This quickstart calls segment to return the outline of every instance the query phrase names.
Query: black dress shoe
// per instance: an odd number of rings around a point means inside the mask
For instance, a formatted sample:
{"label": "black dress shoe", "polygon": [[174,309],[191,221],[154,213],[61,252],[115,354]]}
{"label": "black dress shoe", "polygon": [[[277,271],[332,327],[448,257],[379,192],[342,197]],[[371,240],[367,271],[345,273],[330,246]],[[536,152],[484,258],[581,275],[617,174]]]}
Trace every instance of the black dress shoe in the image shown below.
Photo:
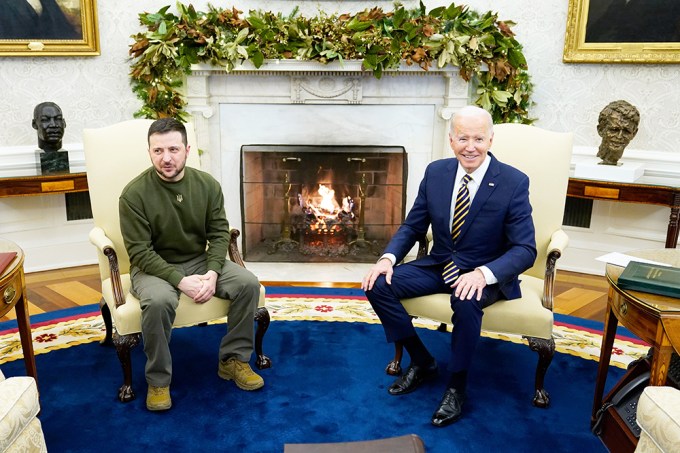
{"label": "black dress shoe", "polygon": [[430,365],[425,367],[411,364],[403,375],[398,378],[388,389],[389,394],[394,395],[400,395],[412,392],[418,388],[422,382],[436,376],[438,372],[438,367],[436,361],[433,361]]}
{"label": "black dress shoe", "polygon": [[465,393],[452,388],[449,388],[444,394],[439,406],[432,416],[432,424],[437,427],[444,427],[457,421],[462,416],[462,406],[466,397]]}

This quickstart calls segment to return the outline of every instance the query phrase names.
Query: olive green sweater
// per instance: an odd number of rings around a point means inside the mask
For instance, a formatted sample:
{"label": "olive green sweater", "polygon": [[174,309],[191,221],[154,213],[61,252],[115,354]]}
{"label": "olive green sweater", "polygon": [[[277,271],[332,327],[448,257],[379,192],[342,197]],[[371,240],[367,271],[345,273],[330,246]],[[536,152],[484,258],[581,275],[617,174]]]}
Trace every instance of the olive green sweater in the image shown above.
{"label": "olive green sweater", "polygon": [[228,251],[229,237],[229,225],[225,214],[223,193],[218,182],[210,174],[186,166],[184,177],[178,182],[164,182],[152,167],[134,179],[124,188],[119,200],[120,225],[123,238],[132,266],[136,266],[146,273],[164,279],[176,287],[184,276],[171,265],[186,262],[206,252],[207,247],[207,268],[220,274]]}

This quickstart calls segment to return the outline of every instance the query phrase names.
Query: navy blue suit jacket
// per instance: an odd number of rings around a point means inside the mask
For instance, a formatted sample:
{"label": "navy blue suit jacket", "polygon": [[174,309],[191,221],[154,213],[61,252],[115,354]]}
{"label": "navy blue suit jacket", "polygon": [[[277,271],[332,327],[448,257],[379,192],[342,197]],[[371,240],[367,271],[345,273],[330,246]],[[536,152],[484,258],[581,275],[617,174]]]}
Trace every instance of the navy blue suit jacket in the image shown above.
{"label": "navy blue suit jacket", "polygon": [[419,238],[426,234],[430,226],[433,234],[433,244],[428,255],[410,263],[415,265],[428,266],[445,263],[452,259],[462,271],[468,271],[480,266],[487,266],[498,279],[501,293],[506,299],[513,299],[521,296],[518,275],[533,265],[536,258],[535,231],[531,215],[532,209],[529,200],[529,178],[514,167],[501,163],[490,152],[487,157],[491,162],[474,198],[460,234],[455,243],[451,236],[450,214],[453,191],[458,162],[455,158],[437,160],[428,165],[414,204],[406,218],[385,249],[385,253],[393,253],[399,263],[411,249]]}

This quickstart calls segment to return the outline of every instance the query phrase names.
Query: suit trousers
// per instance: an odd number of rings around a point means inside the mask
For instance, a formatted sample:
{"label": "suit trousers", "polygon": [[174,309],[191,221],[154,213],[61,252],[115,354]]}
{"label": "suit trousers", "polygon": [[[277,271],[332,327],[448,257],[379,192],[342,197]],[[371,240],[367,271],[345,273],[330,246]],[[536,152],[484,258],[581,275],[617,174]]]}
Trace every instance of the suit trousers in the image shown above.
{"label": "suit trousers", "polygon": [[[142,316],[141,324],[144,349],[147,359],[145,370],[146,380],[149,385],[162,387],[170,385],[172,374],[172,362],[169,344],[177,307],[179,303],[180,290],[161,278],[149,275],[134,267],[131,271],[132,292],[140,301]],[[225,360],[233,355],[240,361],[248,362],[252,354],[254,337],[254,315],[257,308],[260,294],[260,284],[256,276],[246,269],[227,259],[217,280],[215,296],[231,300],[227,323],[227,334],[222,338],[219,348],[219,360]],[[201,256],[185,263],[173,265],[184,275],[203,274],[207,271],[205,256]]]}
{"label": "suit trousers", "polygon": [[451,337],[451,354],[449,366],[451,372],[468,370],[471,364],[475,349],[480,337],[483,309],[497,301],[500,296],[499,284],[488,285],[484,288],[481,300],[461,300],[454,295],[451,287],[444,282],[441,274],[445,264],[429,266],[421,266],[410,263],[404,263],[394,267],[391,284],[387,284],[384,274],[379,276],[372,289],[365,294],[383,325],[388,343],[398,341],[417,335],[411,318],[399,300],[439,293],[451,293],[451,306],[453,311],[451,319],[453,326]]}

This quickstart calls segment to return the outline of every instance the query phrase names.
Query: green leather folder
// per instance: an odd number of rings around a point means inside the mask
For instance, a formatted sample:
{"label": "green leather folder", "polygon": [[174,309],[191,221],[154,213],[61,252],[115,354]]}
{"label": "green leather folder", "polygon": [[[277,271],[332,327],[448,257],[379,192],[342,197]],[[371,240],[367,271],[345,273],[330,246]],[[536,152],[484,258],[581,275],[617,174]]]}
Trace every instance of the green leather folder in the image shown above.
{"label": "green leather folder", "polygon": [[620,288],[657,294],[676,298],[680,298],[680,268],[639,262],[631,261],[626,267],[618,279],[618,285]]}

